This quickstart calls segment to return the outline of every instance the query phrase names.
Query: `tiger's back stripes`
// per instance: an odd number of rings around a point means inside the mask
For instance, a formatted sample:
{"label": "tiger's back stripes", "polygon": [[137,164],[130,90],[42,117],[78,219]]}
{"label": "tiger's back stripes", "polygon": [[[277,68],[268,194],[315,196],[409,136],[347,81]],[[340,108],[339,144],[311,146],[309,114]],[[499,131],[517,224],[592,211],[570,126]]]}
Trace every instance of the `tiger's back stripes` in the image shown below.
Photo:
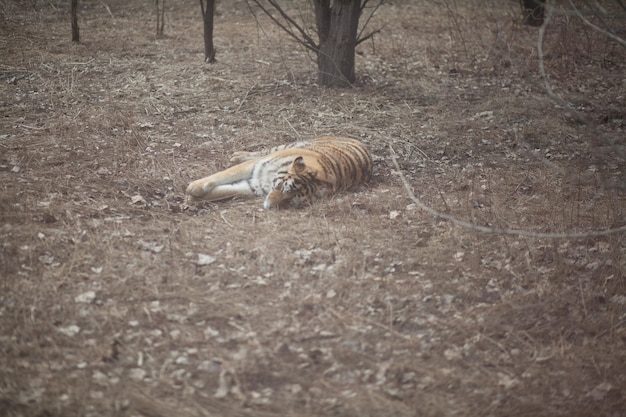
{"label": "tiger's back stripes", "polygon": [[240,196],[266,195],[264,208],[283,208],[292,203],[309,202],[330,193],[340,192],[369,181],[372,174],[372,161],[369,152],[361,142],[351,138],[327,136],[306,141],[298,142],[273,148],[268,152],[236,152],[231,161],[240,163],[225,170],[193,182],[188,186],[186,192],[191,198],[211,201]]}

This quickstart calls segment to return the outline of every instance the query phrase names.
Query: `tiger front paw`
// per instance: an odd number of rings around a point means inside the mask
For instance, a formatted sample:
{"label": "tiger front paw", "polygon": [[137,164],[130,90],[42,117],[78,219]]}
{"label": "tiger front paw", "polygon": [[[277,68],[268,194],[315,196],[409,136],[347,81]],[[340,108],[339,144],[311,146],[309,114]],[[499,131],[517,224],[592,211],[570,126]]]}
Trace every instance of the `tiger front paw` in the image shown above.
{"label": "tiger front paw", "polygon": [[206,180],[201,180],[203,179],[194,181],[187,186],[186,190],[186,194],[191,197],[195,199],[201,199],[208,195],[213,188],[214,188],[212,183],[204,181]]}

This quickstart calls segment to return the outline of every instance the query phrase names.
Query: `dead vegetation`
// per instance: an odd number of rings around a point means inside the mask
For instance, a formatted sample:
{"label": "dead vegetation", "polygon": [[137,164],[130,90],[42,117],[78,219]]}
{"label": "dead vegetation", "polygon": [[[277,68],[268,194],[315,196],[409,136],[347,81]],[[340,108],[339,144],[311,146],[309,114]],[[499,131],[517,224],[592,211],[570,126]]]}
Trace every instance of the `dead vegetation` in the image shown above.
{"label": "dead vegetation", "polygon": [[[546,72],[553,90],[573,106],[565,109],[545,94],[537,64],[537,28],[522,27],[516,2],[494,2],[484,11],[477,2],[388,2],[375,16],[384,29],[373,41],[360,45],[357,58],[358,85],[353,89],[329,90],[317,88],[312,60],[267,21],[259,27],[242,1],[219,3],[215,32],[218,63],[202,63],[202,21],[196,7],[167,1],[165,36],[155,39],[153,1],[80,2],[81,45],[71,44],[67,4],[34,2],[37,10],[4,0],[0,5],[0,113],[0,408],[7,416],[272,416],[623,415],[626,404],[626,300],[624,233],[575,239],[543,239],[478,233],[424,213],[407,195],[391,159],[390,146],[417,197],[430,207],[478,225],[553,233],[603,230],[624,226],[624,130],[626,85],[625,50],[568,17],[556,16],[548,27],[544,44]],[[366,141],[375,157],[375,179],[371,185],[300,210],[267,212],[257,200],[186,206],[182,192],[189,181],[225,167],[231,153],[325,134],[349,135]]]}

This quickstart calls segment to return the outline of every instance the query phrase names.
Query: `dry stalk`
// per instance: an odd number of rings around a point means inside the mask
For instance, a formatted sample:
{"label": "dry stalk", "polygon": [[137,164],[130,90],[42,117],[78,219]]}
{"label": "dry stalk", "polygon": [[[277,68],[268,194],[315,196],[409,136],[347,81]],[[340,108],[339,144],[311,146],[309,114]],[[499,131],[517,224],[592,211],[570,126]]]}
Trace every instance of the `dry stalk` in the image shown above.
{"label": "dry stalk", "polygon": [[184,417],[193,417],[208,416],[209,414],[185,411],[179,407],[174,407],[138,391],[130,393],[130,398],[134,408],[137,412],[147,417],[169,417],[173,416]]}
{"label": "dry stalk", "polygon": [[[382,323],[360,316],[358,319],[373,325],[382,329],[389,332],[395,336],[408,341],[412,341],[412,338],[409,337]],[[329,309],[330,313],[343,322],[345,322],[346,318],[335,310],[336,309]]]}

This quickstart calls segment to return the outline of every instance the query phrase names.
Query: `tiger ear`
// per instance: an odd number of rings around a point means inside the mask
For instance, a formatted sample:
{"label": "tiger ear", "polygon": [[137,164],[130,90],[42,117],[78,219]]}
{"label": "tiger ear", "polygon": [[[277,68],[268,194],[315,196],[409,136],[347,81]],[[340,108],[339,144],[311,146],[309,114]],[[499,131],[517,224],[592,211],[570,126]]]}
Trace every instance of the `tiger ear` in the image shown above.
{"label": "tiger ear", "polygon": [[294,161],[292,165],[293,165],[294,171],[297,173],[302,173],[305,169],[306,165],[305,164],[302,156],[298,156]]}

